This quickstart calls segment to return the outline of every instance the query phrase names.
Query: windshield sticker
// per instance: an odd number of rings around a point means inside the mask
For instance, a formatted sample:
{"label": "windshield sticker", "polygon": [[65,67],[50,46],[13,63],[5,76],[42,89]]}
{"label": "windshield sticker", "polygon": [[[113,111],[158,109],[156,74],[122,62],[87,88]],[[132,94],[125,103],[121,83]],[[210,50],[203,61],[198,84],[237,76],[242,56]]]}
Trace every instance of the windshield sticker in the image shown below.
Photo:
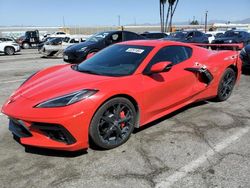
{"label": "windshield sticker", "polygon": [[141,54],[145,51],[143,49],[131,48],[129,48],[125,51],[127,52],[139,54]]}

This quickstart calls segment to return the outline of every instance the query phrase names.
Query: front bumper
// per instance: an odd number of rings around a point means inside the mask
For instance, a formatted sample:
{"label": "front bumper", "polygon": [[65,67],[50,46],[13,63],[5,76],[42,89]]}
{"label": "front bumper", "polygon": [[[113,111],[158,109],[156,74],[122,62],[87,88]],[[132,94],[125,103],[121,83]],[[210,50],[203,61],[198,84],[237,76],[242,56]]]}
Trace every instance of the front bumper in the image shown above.
{"label": "front bumper", "polygon": [[21,144],[26,145],[50,149],[72,151],[76,151],[82,149],[87,149],[89,145],[88,142],[88,130],[91,119],[94,113],[94,109],[93,102],[85,100],[83,106],[80,102],[66,107],[46,109],[42,108],[29,108],[30,105],[24,105],[24,101],[26,103],[30,100],[21,98],[13,103],[6,103],[2,109],[2,113],[8,116],[10,120],[9,127],[10,131],[19,138]]}
{"label": "front bumper", "polygon": [[15,52],[20,52],[21,51],[21,47],[18,45],[19,46],[14,46],[15,50]]}
{"label": "front bumper", "polygon": [[64,52],[63,54],[63,58],[65,62],[72,63],[78,63],[76,64],[80,63],[86,59],[87,54],[84,52]]}

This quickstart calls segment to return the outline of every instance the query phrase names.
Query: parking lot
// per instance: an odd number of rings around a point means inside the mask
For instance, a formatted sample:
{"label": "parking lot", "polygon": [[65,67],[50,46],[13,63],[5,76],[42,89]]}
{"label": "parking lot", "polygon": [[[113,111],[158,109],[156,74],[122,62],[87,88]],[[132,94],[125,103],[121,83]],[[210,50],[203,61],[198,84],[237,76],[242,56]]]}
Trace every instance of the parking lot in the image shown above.
{"label": "parking lot", "polygon": [[[235,89],[233,94],[228,101],[220,103],[210,101],[200,102],[151,123],[144,128],[135,130],[128,142],[118,148],[106,151],[92,147],[86,151],[82,151],[71,153],[23,147],[13,139],[12,135],[8,130],[8,118],[0,113],[0,187],[103,187],[134,187],[138,188],[159,187],[249,187],[250,183],[250,104],[249,96],[250,88],[250,75],[242,75],[240,83]],[[23,50],[18,54],[11,56],[0,55],[0,102],[1,106],[10,94],[31,74],[46,67],[64,63],[62,59],[56,58],[51,59],[41,58],[36,49]]]}

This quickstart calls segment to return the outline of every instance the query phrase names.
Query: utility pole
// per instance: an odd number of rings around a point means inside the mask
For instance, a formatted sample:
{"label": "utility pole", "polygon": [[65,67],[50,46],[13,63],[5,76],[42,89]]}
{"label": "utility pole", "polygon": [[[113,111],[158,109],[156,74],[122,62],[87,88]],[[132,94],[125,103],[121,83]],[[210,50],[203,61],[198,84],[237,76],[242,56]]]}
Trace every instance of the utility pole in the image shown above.
{"label": "utility pole", "polygon": [[120,26],[120,15],[118,15],[118,26]]}
{"label": "utility pole", "polygon": [[65,20],[63,15],[63,28],[65,28]]}
{"label": "utility pole", "polygon": [[207,31],[207,19],[208,11],[206,11],[205,14],[205,34]]}

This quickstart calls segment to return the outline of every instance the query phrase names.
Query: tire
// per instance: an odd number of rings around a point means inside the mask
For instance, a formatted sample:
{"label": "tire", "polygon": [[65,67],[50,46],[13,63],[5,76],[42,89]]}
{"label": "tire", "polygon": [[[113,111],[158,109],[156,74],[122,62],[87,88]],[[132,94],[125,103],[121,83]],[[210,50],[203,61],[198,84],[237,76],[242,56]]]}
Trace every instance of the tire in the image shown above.
{"label": "tire", "polygon": [[136,111],[134,106],[127,98],[118,97],[110,100],[106,102],[98,109],[93,118],[90,125],[89,132],[91,138],[94,143],[99,147],[105,149],[111,149],[119,146],[125,143],[129,138],[135,126],[136,120]]}
{"label": "tire", "polygon": [[225,101],[231,96],[234,86],[236,82],[236,72],[231,68],[227,68],[223,74],[219,83],[219,85],[218,87],[216,101],[221,102],[221,101]]}
{"label": "tire", "polygon": [[13,55],[15,53],[15,49],[13,47],[7,46],[9,47],[5,47],[4,53],[7,55]]}
{"label": "tire", "polygon": [[25,49],[29,49],[30,48],[30,44],[26,42],[25,41],[22,45],[23,48]]}

